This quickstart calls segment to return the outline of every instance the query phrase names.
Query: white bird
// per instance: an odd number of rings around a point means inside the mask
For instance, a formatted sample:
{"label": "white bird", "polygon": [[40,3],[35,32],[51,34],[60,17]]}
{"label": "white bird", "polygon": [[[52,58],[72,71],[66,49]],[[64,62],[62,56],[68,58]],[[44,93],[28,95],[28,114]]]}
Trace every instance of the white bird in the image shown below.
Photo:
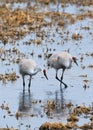
{"label": "white bird", "polygon": [[28,90],[30,90],[31,82],[32,76],[36,75],[38,72],[42,71],[44,75],[46,78],[47,80],[48,78],[46,74],[46,70],[44,68],[43,70],[37,66],[35,61],[32,59],[22,59],[19,63],[19,71],[22,76],[23,80],[23,90],[25,90],[25,76],[28,75],[31,77],[29,79]]}
{"label": "white bird", "polygon": [[[48,66],[49,66],[55,69],[56,70],[56,74],[55,78],[60,82],[60,87],[62,83],[63,85],[64,83],[65,89],[67,86],[63,81],[63,76],[65,69],[70,69],[72,65],[72,62],[76,63],[77,66],[78,64],[77,63],[77,59],[74,55],[73,57],[67,52],[57,52],[53,54],[52,54],[49,58],[47,62]],[[58,77],[58,70],[61,69],[62,69],[62,74],[60,80]]]}

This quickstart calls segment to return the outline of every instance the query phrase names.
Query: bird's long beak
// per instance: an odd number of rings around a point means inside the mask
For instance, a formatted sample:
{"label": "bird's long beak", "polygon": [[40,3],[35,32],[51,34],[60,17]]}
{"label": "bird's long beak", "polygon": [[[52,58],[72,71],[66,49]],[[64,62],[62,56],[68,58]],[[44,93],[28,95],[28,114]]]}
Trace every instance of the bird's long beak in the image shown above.
{"label": "bird's long beak", "polygon": [[48,79],[48,78],[46,74],[43,75],[46,77],[47,81]]}
{"label": "bird's long beak", "polygon": [[46,75],[46,70],[44,68],[43,73],[47,80],[48,80],[47,73]]}
{"label": "bird's long beak", "polygon": [[74,55],[72,58],[75,64],[78,66],[77,59]]}
{"label": "bird's long beak", "polygon": [[78,64],[76,60],[74,62],[78,67]]}

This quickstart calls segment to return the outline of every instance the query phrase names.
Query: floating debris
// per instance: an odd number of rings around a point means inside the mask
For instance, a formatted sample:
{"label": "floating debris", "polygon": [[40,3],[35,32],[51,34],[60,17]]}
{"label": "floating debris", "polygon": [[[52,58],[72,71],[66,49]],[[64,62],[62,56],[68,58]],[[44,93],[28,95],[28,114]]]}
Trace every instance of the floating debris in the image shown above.
{"label": "floating debris", "polygon": [[73,33],[72,35],[72,39],[78,40],[82,38],[82,35],[80,34]]}
{"label": "floating debris", "polygon": [[74,105],[70,102],[66,104],[67,109],[68,108],[72,108],[73,106]]}
{"label": "floating debris", "polygon": [[35,43],[39,45],[40,43],[41,45],[41,39],[40,38],[36,38]]}
{"label": "floating debris", "polygon": [[59,27],[60,26],[64,26],[65,24],[65,22],[61,20],[59,21],[58,22]]}
{"label": "floating debris", "polygon": [[87,74],[82,74],[84,75],[80,75],[80,77],[87,77]]}
{"label": "floating debris", "polygon": [[0,75],[0,80],[1,80],[4,82],[2,83],[6,83],[6,81],[14,81],[18,79],[19,78],[18,74],[17,76],[15,72],[12,73],[7,74],[9,73],[1,74]]}
{"label": "floating debris", "polygon": [[15,114],[16,119],[17,119],[18,121],[19,117],[23,116],[17,111]]}
{"label": "floating debris", "polygon": [[87,67],[92,68],[93,68],[93,64],[92,64]]}

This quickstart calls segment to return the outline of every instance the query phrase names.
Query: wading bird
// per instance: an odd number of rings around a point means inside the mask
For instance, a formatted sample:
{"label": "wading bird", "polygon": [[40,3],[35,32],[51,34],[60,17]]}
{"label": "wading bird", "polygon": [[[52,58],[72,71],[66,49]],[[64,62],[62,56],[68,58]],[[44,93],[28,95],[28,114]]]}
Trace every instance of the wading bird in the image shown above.
{"label": "wading bird", "polygon": [[23,82],[23,90],[25,90],[25,76],[28,75],[31,77],[29,79],[28,90],[30,90],[31,82],[31,80],[32,76],[36,75],[38,72],[42,71],[44,75],[46,78],[47,80],[48,78],[46,74],[46,70],[44,68],[43,70],[37,66],[35,61],[32,59],[22,59],[19,63],[19,71],[22,76]]}
{"label": "wading bird", "polygon": [[[67,86],[63,81],[63,76],[65,69],[70,69],[72,65],[72,62],[76,63],[76,65],[78,65],[77,62],[77,58],[73,56],[73,57],[67,52],[57,52],[53,54],[49,57],[49,58],[47,62],[48,66],[49,66],[55,69],[56,70],[56,74],[55,78],[60,82],[60,88],[62,83],[63,85],[64,83],[65,88],[67,88]],[[58,70],[61,69],[62,69],[62,74],[60,80],[58,77]]]}

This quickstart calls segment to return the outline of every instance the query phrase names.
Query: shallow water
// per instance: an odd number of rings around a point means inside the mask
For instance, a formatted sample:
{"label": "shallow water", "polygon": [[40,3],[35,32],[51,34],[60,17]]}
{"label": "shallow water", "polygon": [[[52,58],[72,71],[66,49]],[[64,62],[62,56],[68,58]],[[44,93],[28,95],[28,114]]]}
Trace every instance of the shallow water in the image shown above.
{"label": "shallow water", "polygon": [[[0,105],[4,104],[4,106],[9,106],[9,112],[5,109],[0,109],[0,127],[7,127],[5,126],[17,128],[20,130],[30,129],[35,130],[39,128],[41,124],[45,123],[46,121],[49,122],[59,121],[63,122],[67,122],[66,119],[69,114],[69,110],[68,109],[63,107],[66,103],[70,102],[75,105],[80,105],[84,104],[88,106],[93,102],[92,90],[93,88],[93,76],[92,74],[93,68],[90,68],[89,65],[93,65],[93,58],[91,55],[93,52],[93,20],[89,18],[83,19],[85,20],[75,22],[75,24],[68,24],[64,29],[64,31],[62,28],[58,27],[58,32],[56,32],[57,25],[53,25],[52,27],[45,27],[40,30],[42,30],[46,32],[47,37],[44,38],[41,45],[31,44],[29,45],[26,43],[32,40],[37,38],[36,37],[37,32],[30,34],[16,42],[13,45],[9,43],[4,46],[1,42],[0,46],[6,50],[16,48],[18,49],[28,57],[32,57],[37,63],[37,64],[43,68],[47,68],[47,74],[49,79],[48,81],[43,77],[42,73],[39,73],[33,77],[32,81],[31,90],[32,91],[28,92],[28,76],[26,79],[26,88],[25,92],[23,92],[22,79],[20,75],[18,69],[18,64],[10,63],[10,65],[5,65],[9,63],[8,59],[12,59],[16,58],[16,54],[15,53],[11,53],[11,55],[5,55],[6,59],[5,61],[1,62],[0,68],[0,73],[10,72],[14,72],[14,71],[20,76],[17,80],[13,82],[7,81],[5,84],[0,81]],[[46,66],[46,57],[47,53],[49,54],[55,51],[62,51],[69,50],[71,54],[77,56],[78,58],[78,65],[77,67],[74,63],[70,70],[66,70],[64,76],[64,81],[69,87],[61,92],[60,89],[59,83],[55,78],[55,70],[53,69],[48,69]],[[76,5],[72,5],[68,4],[65,8],[64,6],[64,12],[68,12],[75,15],[76,14],[81,13],[81,10]],[[52,100],[52,101],[56,101],[57,108],[54,110],[49,113],[46,110],[47,102]],[[44,9],[42,5],[42,11],[47,11],[49,7],[51,11],[57,10],[57,6],[52,3]],[[75,33],[76,28],[77,29],[77,33],[82,34],[82,39],[77,40],[73,40],[72,38],[72,34]],[[84,123],[90,121],[87,119],[81,118],[78,124],[81,125]],[[84,80],[89,80],[86,84],[87,88],[85,90],[84,87]],[[16,115],[16,114],[18,111],[21,115],[17,120]],[[19,6],[23,7],[22,6],[26,7],[24,3],[19,3],[18,7]],[[88,30],[82,29],[86,26],[87,26],[91,29]],[[62,12],[61,4],[59,4],[59,11]],[[83,7],[85,11],[89,10],[88,7]],[[70,33],[68,35],[64,32],[68,31],[68,29]],[[81,56],[83,56],[83,61],[80,60]],[[13,6],[17,7],[17,3]],[[30,53],[34,53],[33,57]],[[60,70],[59,73],[59,77],[61,73],[61,71]],[[85,77],[81,76],[83,75],[88,75]],[[43,56],[40,59],[39,55]],[[40,5],[37,6],[40,7]],[[81,68],[84,67],[84,69]]]}

